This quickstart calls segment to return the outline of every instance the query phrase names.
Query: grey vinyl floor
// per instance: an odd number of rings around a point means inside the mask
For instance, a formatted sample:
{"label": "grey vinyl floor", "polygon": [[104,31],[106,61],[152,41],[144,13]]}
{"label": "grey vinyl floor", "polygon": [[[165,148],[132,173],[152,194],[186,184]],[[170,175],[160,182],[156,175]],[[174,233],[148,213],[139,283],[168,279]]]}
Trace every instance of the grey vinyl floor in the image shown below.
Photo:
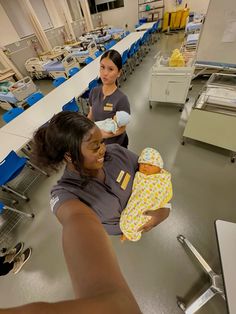
{"label": "grey vinyl floor", "polygon": [[[194,82],[190,95],[190,99],[183,112],[179,112],[178,107],[172,104],[153,103],[153,109],[149,110],[148,97],[152,65],[155,61],[155,55],[160,50],[165,54],[170,53],[173,48],[179,47],[183,39],[183,33],[171,36],[162,36],[160,41],[154,45],[149,53],[135,71],[121,87],[128,96],[132,111],[132,120],[128,127],[130,142],[129,148],[138,154],[145,147],[149,146],[157,148],[162,154],[165,164],[165,168],[171,172],[174,192],[172,203],[173,209],[169,218],[154,230],[145,234],[139,242],[121,244],[118,237],[110,237],[122,270],[144,314],[182,314],[176,303],[176,296],[183,298],[187,303],[194,299],[209,286],[208,278],[194,259],[176,239],[179,234],[186,236],[197,248],[216,272],[221,272],[214,223],[217,218],[236,222],[235,194],[236,178],[236,166],[230,162],[229,153],[223,150],[201,143],[188,140],[185,146],[180,145],[185,124],[194,99],[205,81],[202,77]],[[19,274],[0,277],[0,307],[8,307],[35,301],[45,301],[54,302],[59,300],[73,298],[73,292],[64,259],[61,243],[61,226],[49,209],[49,190],[59,177],[59,173],[40,182],[31,192],[31,202],[25,207],[31,207],[35,214],[34,220],[22,224],[13,235],[15,241],[22,240],[33,249],[32,257]],[[217,295],[197,313],[202,314],[223,314],[227,313],[225,302]],[[41,90],[49,91],[52,83],[43,80],[39,82]]]}

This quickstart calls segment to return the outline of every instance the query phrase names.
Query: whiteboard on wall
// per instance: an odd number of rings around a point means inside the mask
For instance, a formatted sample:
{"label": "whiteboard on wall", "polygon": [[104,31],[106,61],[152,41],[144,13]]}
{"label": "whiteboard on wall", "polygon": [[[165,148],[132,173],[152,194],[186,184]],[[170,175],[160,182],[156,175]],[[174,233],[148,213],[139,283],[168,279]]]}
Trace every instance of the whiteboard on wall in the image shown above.
{"label": "whiteboard on wall", "polygon": [[232,64],[236,65],[236,9],[235,0],[211,0],[208,9],[206,16],[205,22],[202,29],[197,52],[197,61],[201,62],[199,61]]}

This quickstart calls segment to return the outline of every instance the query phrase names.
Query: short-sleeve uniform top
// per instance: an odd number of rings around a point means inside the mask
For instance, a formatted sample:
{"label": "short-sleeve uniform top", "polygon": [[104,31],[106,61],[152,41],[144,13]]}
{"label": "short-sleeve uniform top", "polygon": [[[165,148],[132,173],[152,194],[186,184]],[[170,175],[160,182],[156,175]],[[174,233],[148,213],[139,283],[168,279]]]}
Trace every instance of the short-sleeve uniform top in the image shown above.
{"label": "short-sleeve uniform top", "polygon": [[[121,90],[117,88],[111,95],[104,97],[102,89],[102,84],[101,86],[96,87],[90,92],[89,99],[90,106],[92,107],[93,117],[95,122],[107,119],[107,118],[111,118],[115,115],[117,111],[125,111],[130,114],[130,105],[127,97]],[[126,131],[124,133],[118,136],[111,138],[106,139],[105,142],[106,144],[117,143],[121,145],[124,141],[126,135]]]}
{"label": "short-sleeve uniform top", "polygon": [[[117,144],[107,145],[106,155],[103,168],[105,173],[105,181],[104,183],[95,178],[90,179],[86,186],[82,186],[79,174],[77,172],[66,169],[62,177],[52,189],[51,194],[51,209],[55,214],[57,210],[66,200],[78,199],[90,207],[98,216],[108,234],[113,235],[121,234],[119,223],[121,212],[125,208],[132,191],[132,186],[135,174],[138,168],[138,156],[130,151]],[[127,185],[122,185],[129,175],[130,175]]]}

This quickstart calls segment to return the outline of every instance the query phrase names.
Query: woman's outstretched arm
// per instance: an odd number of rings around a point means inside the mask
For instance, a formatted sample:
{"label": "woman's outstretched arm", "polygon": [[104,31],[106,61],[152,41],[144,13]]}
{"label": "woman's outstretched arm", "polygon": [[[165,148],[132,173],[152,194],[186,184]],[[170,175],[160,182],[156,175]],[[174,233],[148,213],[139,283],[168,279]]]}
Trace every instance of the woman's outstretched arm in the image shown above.
{"label": "woman's outstretched arm", "polygon": [[48,303],[35,303],[12,309],[4,310],[0,310],[0,314],[62,314],[66,313],[75,314],[85,314],[89,313],[104,314],[141,314],[140,310],[121,272],[109,239],[103,227],[98,219],[91,209],[82,202],[76,200],[72,200],[66,202],[57,209],[57,216],[63,227],[63,245],[64,253],[74,289],[76,300],[64,301],[52,304]]}

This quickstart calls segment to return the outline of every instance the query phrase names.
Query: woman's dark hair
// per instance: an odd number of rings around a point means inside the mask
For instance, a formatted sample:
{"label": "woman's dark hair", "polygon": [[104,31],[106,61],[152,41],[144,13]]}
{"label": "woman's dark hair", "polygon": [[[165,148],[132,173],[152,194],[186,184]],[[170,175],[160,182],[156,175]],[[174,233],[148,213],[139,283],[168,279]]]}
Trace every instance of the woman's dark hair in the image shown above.
{"label": "woman's dark hair", "polygon": [[81,144],[84,137],[95,125],[94,122],[82,115],[76,112],[65,111],[57,114],[47,123],[39,128],[34,135],[33,142],[33,158],[35,163],[48,170],[56,170],[60,167],[64,160],[66,152],[68,153],[76,169],[83,175],[83,157],[81,151]]}
{"label": "woman's dark hair", "polygon": [[100,60],[104,59],[105,58],[109,58],[117,67],[119,71],[122,69],[122,58],[119,52],[115,50],[111,49],[112,50],[108,50],[102,55]]}

